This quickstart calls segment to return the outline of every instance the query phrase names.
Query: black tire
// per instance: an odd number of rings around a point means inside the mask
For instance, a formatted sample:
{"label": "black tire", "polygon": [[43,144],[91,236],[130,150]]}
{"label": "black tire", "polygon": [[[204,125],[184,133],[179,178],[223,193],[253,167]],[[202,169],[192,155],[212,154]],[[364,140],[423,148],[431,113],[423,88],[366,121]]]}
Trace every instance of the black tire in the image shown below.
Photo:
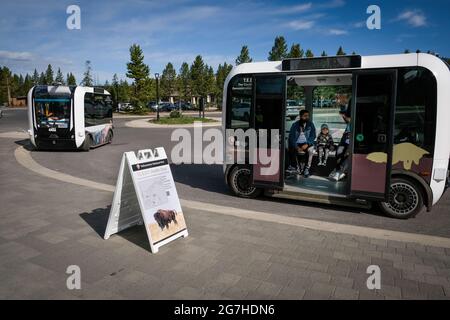
{"label": "black tire", "polygon": [[391,179],[391,185],[389,195],[389,201],[379,203],[382,210],[388,216],[399,219],[408,219],[414,217],[421,212],[424,206],[424,198],[421,187],[415,182],[409,179],[397,177]]}
{"label": "black tire", "polygon": [[92,146],[93,145],[93,141],[91,135],[86,135],[85,140],[83,144],[82,149],[83,151],[88,152]]}
{"label": "black tire", "polygon": [[230,172],[228,176],[228,184],[233,194],[239,197],[246,198],[256,198],[262,193],[262,189],[251,186],[251,172],[248,167],[240,166],[235,166]]}

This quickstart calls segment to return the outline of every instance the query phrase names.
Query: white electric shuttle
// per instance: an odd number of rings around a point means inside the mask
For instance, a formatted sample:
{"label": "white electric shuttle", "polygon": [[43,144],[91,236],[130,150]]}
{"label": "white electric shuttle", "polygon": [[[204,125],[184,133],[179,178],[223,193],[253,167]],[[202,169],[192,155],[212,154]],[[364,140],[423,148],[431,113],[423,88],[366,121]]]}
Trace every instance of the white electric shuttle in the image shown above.
{"label": "white electric shuttle", "polygon": [[[450,70],[448,65],[438,57],[427,54],[410,54],[371,56],[346,56],[290,59],[274,62],[245,63],[233,68],[225,82],[223,101],[223,129],[247,132],[256,129],[278,130],[280,134],[278,142],[268,146],[272,155],[278,155],[279,168],[273,175],[261,174],[267,163],[249,162],[248,155],[253,151],[258,155],[258,150],[249,150],[249,142],[238,142],[237,135],[230,137],[224,134],[224,171],[226,182],[234,194],[241,197],[255,197],[263,193],[269,196],[325,203],[368,207],[373,203],[378,203],[384,212],[391,217],[406,219],[415,216],[425,207],[429,210],[438,202],[447,187],[450,151]],[[316,137],[322,130],[333,138],[327,160],[319,159],[318,152],[312,152],[312,163],[309,163],[308,153],[298,149],[297,132],[301,126],[312,137],[308,143],[313,151],[318,149]],[[308,126],[303,122],[291,129],[298,119],[286,116],[286,102],[298,101],[299,110],[307,110],[310,118]],[[238,164],[235,160],[238,153],[245,154],[246,162]],[[260,148],[261,136],[254,148]],[[286,170],[297,165],[295,172]],[[309,170],[308,174],[304,173],[305,164]]]}
{"label": "white electric shuttle", "polygon": [[35,86],[28,92],[28,111],[30,140],[36,149],[80,149],[88,152],[90,148],[110,143],[113,137],[112,110],[112,101],[109,92],[101,88],[74,86]]}

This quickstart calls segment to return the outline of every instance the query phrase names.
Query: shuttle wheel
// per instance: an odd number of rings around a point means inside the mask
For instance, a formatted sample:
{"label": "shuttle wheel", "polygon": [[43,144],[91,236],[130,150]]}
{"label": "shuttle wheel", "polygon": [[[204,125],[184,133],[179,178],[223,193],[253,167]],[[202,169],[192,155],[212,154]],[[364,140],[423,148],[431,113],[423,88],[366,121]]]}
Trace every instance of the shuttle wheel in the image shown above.
{"label": "shuttle wheel", "polygon": [[92,135],[86,135],[85,140],[82,146],[82,150],[87,152],[88,151],[89,151],[93,144],[93,140],[91,136]]}
{"label": "shuttle wheel", "polygon": [[402,178],[392,178],[391,183],[388,202],[381,202],[380,206],[384,213],[391,217],[401,219],[408,219],[414,217],[423,209],[424,205],[423,195],[420,186],[411,180]]}
{"label": "shuttle wheel", "polygon": [[251,172],[248,167],[240,166],[235,166],[230,172],[228,178],[228,183],[231,190],[235,195],[240,197],[247,198],[254,198],[260,195],[262,191],[262,189],[252,186],[252,181]]}

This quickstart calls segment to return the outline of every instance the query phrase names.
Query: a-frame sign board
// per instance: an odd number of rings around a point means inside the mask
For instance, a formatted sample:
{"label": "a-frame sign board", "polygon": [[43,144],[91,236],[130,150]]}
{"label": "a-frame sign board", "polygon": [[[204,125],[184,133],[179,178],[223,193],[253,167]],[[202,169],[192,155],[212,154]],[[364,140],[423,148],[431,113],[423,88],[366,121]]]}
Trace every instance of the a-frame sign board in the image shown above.
{"label": "a-frame sign board", "polygon": [[112,205],[104,237],[107,240],[111,235],[138,224],[144,224],[150,244],[151,252],[156,253],[162,245],[166,244],[180,237],[188,237],[188,232],[173,178],[164,148],[157,148],[153,150],[148,149],[138,151],[137,155],[133,152],[124,153],[121,163]]}

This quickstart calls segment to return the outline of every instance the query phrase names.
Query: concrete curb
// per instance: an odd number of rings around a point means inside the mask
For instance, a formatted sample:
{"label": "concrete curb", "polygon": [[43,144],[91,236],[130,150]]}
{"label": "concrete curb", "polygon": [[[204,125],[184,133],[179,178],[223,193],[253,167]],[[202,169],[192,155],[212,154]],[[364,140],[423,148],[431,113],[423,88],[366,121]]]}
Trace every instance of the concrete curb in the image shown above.
{"label": "concrete curb", "polygon": [[[133,128],[170,128],[174,129],[181,128],[194,128],[194,124],[172,125],[165,125],[153,124],[148,121],[148,120],[153,119],[155,118],[146,118],[144,119],[140,119],[128,121],[125,124],[125,126]],[[220,120],[219,122],[207,123],[202,123],[202,127],[219,127],[222,125]],[[210,119],[219,120],[219,118],[212,118]]]}

